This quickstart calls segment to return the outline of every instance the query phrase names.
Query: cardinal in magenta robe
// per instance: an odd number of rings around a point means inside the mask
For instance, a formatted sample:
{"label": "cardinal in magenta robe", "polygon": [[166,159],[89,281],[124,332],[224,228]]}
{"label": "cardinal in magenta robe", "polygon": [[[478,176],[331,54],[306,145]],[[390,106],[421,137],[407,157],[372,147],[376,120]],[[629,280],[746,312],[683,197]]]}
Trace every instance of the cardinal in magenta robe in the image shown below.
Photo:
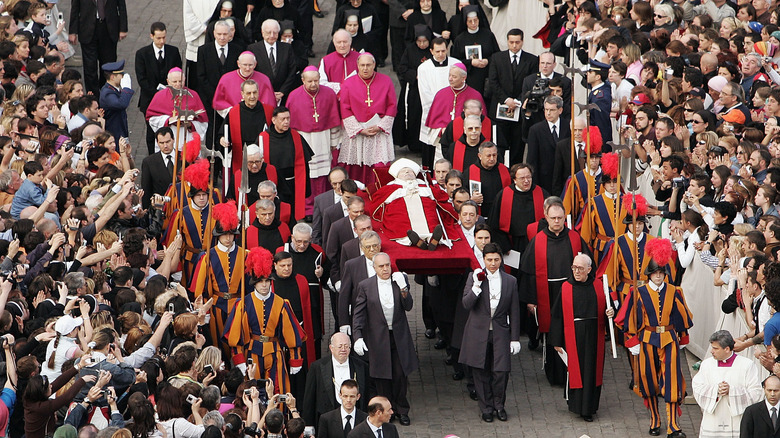
{"label": "cardinal in magenta robe", "polygon": [[251,52],[245,51],[239,56],[238,63],[238,69],[224,74],[217,85],[212,104],[213,108],[224,118],[228,111],[234,106],[241,102],[242,98],[241,93],[241,84],[246,80],[251,79],[258,83],[259,99],[261,103],[274,107],[276,106],[277,102],[272,85],[268,77],[262,73],[254,70],[257,64],[256,58]]}
{"label": "cardinal in magenta robe", "polygon": [[438,91],[435,96],[424,125],[430,130],[430,137],[428,143],[432,145],[437,143],[437,138],[441,137],[441,133],[454,119],[462,114],[464,104],[467,100],[474,99],[482,103],[482,112],[484,116],[487,116],[485,105],[481,94],[476,90],[466,84],[466,66],[459,62],[450,67],[450,71],[449,80],[450,86]]}
{"label": "cardinal in magenta robe", "polygon": [[342,85],[340,95],[341,115],[345,132],[338,161],[348,172],[351,178],[361,181],[367,185],[374,183],[375,179],[373,168],[385,166],[394,160],[394,146],[392,136],[392,129],[397,110],[397,99],[394,86],[390,77],[381,73],[375,72],[376,61],[371,53],[364,53],[358,57],[358,74],[346,79]]}
{"label": "cardinal in magenta robe", "polygon": [[[449,201],[447,193],[436,184],[428,184],[424,181],[415,178],[421,167],[410,159],[402,158],[393,163],[389,170],[390,174],[397,179],[376,191],[368,206],[371,217],[380,223],[382,232],[390,239],[407,246],[416,244],[409,235],[410,230],[422,241],[430,240],[434,235],[434,231],[440,224],[446,226],[455,222],[457,215]],[[439,217],[446,222],[440,223]]]}
{"label": "cardinal in magenta robe", "polygon": [[[167,78],[168,86],[159,90],[154,96],[147,109],[145,117],[150,126],[155,132],[165,126],[176,123],[175,106],[195,113],[187,133],[196,132],[204,138],[208,125],[208,117],[203,103],[196,91],[183,86],[183,74],[181,68],[175,67],[169,71]],[[187,91],[174,97],[174,93],[183,89]],[[188,135],[186,141],[191,140]]]}
{"label": "cardinal in magenta robe", "polygon": [[355,74],[357,70],[357,61],[360,54],[352,49],[351,45],[352,41],[352,37],[346,30],[340,29],[333,34],[333,43],[336,50],[322,58],[319,69],[321,85],[331,88],[335,93],[339,93],[341,86],[345,79]]}
{"label": "cardinal in magenta robe", "polygon": [[309,162],[309,175],[311,183],[311,194],[307,199],[307,214],[312,214],[314,197],[331,189],[327,177],[331,170],[332,158],[331,150],[337,148],[341,140],[341,120],[337,95],[333,90],[320,84],[320,75],[316,67],[309,66],[304,69],[302,76],[303,85],[294,90],[289,94],[287,102],[291,114],[290,127],[297,130],[310,146],[314,154]]}

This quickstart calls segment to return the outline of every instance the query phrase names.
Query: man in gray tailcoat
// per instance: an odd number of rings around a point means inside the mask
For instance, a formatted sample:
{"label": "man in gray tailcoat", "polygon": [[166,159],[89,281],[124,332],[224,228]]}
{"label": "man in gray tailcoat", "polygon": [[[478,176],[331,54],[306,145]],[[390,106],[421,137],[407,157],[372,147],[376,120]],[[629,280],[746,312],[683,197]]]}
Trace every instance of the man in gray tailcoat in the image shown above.
{"label": "man in gray tailcoat", "polygon": [[492,423],[494,414],[500,421],[507,421],[507,414],[505,409],[506,391],[511,364],[511,354],[517,354],[520,350],[520,309],[518,300],[516,279],[501,268],[502,256],[500,248],[495,243],[488,243],[483,250],[485,269],[477,269],[468,278],[463,294],[463,305],[470,313],[464,329],[461,351],[459,358],[461,363],[471,367],[483,421]]}
{"label": "man in gray tailcoat", "polygon": [[369,374],[375,381],[377,394],[388,398],[401,425],[409,425],[409,402],[407,398],[408,376],[418,368],[418,359],[405,312],[412,310],[413,301],[407,277],[401,272],[393,273],[389,255],[380,252],[373,257],[373,265],[376,275],[359,283],[356,302],[353,314],[354,351],[361,356],[368,354]]}

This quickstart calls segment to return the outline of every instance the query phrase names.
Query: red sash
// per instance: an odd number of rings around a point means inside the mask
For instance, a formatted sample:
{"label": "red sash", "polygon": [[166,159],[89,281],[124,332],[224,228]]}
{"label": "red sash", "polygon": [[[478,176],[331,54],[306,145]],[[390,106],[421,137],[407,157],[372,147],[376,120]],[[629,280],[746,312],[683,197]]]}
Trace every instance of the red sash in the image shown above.
{"label": "red sash", "polygon": [[311,310],[310,291],[308,281],[302,274],[296,274],[296,279],[300,295],[302,311],[303,313],[303,328],[306,335],[305,347],[307,355],[306,357],[308,366],[310,366],[316,359],[314,333],[314,329],[312,319]]}
{"label": "red sash", "polygon": [[[501,181],[503,187],[508,187],[511,183],[511,178],[507,167],[501,163],[497,163]],[[480,167],[473,163],[469,168],[469,179],[475,181],[481,181],[481,171]]]}
{"label": "red sash", "polygon": [[[569,388],[574,389],[579,389],[583,387],[576,339],[572,295],[573,291],[572,284],[567,281],[562,286],[561,295],[564,327],[565,347],[568,357]],[[606,300],[604,294],[600,292],[604,289],[601,279],[597,278],[593,284],[597,299],[598,306],[598,325],[599,331],[596,339],[597,351],[596,386],[602,386],[604,358],[604,344],[603,339],[605,331],[605,322]]]}
{"label": "red sash", "polygon": [[[541,232],[536,235],[535,240],[534,252],[535,260],[535,275],[537,302],[537,315],[539,330],[540,333],[548,333],[550,328],[550,322],[551,314],[548,275],[547,250],[548,237],[546,233]],[[571,230],[567,230],[570,242],[573,256],[581,251],[580,235]]]}
{"label": "red sash", "polygon": [[[302,219],[305,215],[306,183],[306,168],[307,164],[304,156],[300,134],[295,129],[290,129],[294,144],[295,150],[294,172],[295,186],[295,196],[294,203],[295,217],[296,221]],[[264,132],[260,135],[263,139],[263,160],[270,165],[270,141],[268,132]]]}
{"label": "red sash", "polygon": [[[514,196],[515,192],[511,187],[505,187],[501,195],[501,201],[499,224],[499,229],[505,233],[509,234]],[[532,193],[534,206],[535,219],[539,222],[544,216],[543,206],[544,202],[543,190],[538,186],[535,186]],[[527,234],[529,240],[535,236],[535,232],[534,234]]]}
{"label": "red sash", "polygon": [[[247,228],[246,236],[247,242],[247,249],[252,249],[258,246],[259,233],[259,229],[255,226],[251,226]],[[278,230],[283,242],[284,243],[288,242],[291,234],[288,224],[283,222],[280,226]]]}
{"label": "red sash", "polygon": [[453,169],[460,171],[461,173],[465,170],[463,168],[464,164],[465,152],[466,145],[459,141],[456,141],[454,145],[453,156]]}
{"label": "red sash", "polygon": [[[265,168],[267,180],[274,182],[278,187],[278,177],[276,167],[265,162]],[[242,171],[240,168],[234,171],[234,177],[235,193],[237,194],[241,183]]]}
{"label": "red sash", "polygon": [[[229,127],[231,143],[232,158],[231,165],[234,175],[239,174],[235,181],[240,181],[240,171],[242,166],[244,145],[241,133],[240,103],[231,108],[228,114],[228,119],[230,122]],[[271,124],[271,117],[273,110],[272,106],[262,104],[266,120],[265,122],[269,127]],[[252,139],[248,144],[256,143]]]}

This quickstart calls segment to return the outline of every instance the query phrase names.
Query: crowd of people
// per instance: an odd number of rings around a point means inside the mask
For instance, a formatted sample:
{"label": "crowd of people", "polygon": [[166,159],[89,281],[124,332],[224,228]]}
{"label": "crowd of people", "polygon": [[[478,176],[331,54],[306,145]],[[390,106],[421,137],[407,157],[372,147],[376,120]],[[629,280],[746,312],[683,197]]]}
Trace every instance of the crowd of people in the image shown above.
{"label": "crowd of people", "polygon": [[[685,396],[691,394],[702,410],[701,437],[777,435],[780,388],[780,208],[780,10],[768,0],[591,1],[459,0],[449,18],[437,0],[337,1],[328,51],[314,66],[314,21],[326,17],[316,1],[183,0],[183,24],[156,22],[129,30],[126,0],[72,0],[67,18],[54,0],[0,1],[0,150],[0,343],[5,382],[0,399],[0,437],[106,438],[287,436],[396,437],[413,421],[408,377],[420,367],[408,313],[419,311],[428,337],[473,400],[481,422],[508,421],[507,386],[523,342],[543,362],[548,384],[561,388],[570,411],[588,423],[597,419],[607,353],[632,372],[629,387],[649,409],[649,436],[686,437],[678,421]],[[136,50],[133,78],[116,52],[121,40],[148,31],[149,42]],[[135,97],[145,122],[145,138],[130,135],[127,110]],[[684,347],[701,360],[692,381],[686,382]],[[184,30],[185,53],[167,43],[168,27]],[[79,49],[83,68],[67,67]],[[139,143],[147,147],[137,165]]]}

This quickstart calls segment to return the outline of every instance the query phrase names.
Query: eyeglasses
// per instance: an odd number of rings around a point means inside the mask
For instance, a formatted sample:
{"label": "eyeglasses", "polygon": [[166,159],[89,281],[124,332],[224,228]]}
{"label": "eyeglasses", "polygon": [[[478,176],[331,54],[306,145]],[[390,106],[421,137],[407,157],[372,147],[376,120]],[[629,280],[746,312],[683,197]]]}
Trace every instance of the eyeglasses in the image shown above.
{"label": "eyeglasses", "polygon": [[657,14],[654,14],[655,18],[666,18],[665,16]]}
{"label": "eyeglasses", "polygon": [[253,161],[247,161],[247,165],[260,165],[262,162],[262,160],[256,160],[258,161],[251,160]]}
{"label": "eyeglasses", "polygon": [[370,250],[377,250],[381,249],[381,244],[366,244],[364,245],[363,245],[365,249]]}
{"label": "eyeglasses", "polygon": [[571,268],[573,271],[582,272],[580,271],[584,271],[588,268],[583,266],[572,265]]}
{"label": "eyeglasses", "polygon": [[705,122],[698,120],[697,120],[692,120],[692,123],[697,124],[701,124]]}
{"label": "eyeglasses", "polygon": [[684,108],[684,112],[694,112],[694,110],[689,108]]}

